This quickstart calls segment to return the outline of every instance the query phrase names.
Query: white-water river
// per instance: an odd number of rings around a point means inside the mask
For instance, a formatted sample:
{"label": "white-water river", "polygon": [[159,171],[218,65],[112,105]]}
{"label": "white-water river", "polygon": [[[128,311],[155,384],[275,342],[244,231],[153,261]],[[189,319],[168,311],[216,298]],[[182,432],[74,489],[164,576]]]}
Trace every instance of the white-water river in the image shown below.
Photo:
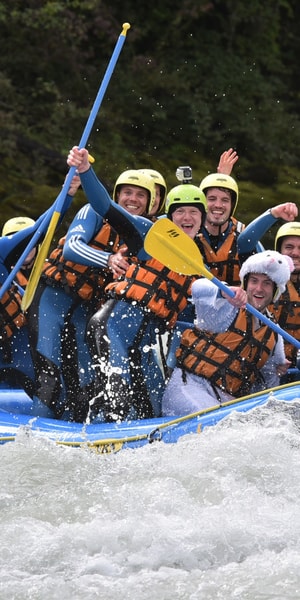
{"label": "white-water river", "polygon": [[1,489],[0,494],[1,541],[0,546],[0,600],[94,600],[98,598],[105,600],[283,600],[300,599],[300,403],[276,409],[262,407],[246,415],[235,414],[214,428],[206,428],[202,434],[182,437],[176,445],[159,442],[109,455],[97,455],[91,451],[60,447],[22,431],[15,442],[0,446]]}

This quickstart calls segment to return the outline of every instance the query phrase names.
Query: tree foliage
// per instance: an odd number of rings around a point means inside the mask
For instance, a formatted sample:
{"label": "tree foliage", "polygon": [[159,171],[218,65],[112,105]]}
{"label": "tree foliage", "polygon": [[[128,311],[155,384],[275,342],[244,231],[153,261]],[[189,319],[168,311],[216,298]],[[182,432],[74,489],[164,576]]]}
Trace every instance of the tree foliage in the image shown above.
{"label": "tree foliage", "polygon": [[40,185],[40,205],[35,207],[36,217],[49,202],[44,185],[54,190],[61,185],[66,169],[66,153],[79,140],[123,23],[128,21],[131,27],[89,140],[89,149],[96,158],[97,171],[110,188],[120,172],[129,167],[151,166],[163,172],[171,186],[176,183],[173,173],[179,164],[190,163],[198,180],[216,165],[220,154],[225,148],[234,147],[241,157],[235,172],[241,182],[249,180],[255,184],[278,190],[284,176],[290,190],[297,192],[300,158],[298,152],[300,141],[300,86],[298,73],[300,5],[294,0],[172,0],[152,4],[121,0],[85,0],[12,0],[0,2],[0,77],[1,91],[0,110],[2,181],[0,185],[0,199],[15,210],[14,200],[33,194],[32,188]]}

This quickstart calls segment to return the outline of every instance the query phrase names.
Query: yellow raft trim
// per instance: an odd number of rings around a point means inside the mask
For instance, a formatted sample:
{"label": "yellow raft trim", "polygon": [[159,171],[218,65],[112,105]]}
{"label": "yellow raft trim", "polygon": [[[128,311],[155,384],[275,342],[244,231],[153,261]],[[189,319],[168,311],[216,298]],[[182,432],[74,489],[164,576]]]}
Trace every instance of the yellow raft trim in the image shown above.
{"label": "yellow raft trim", "polygon": [[[195,418],[200,417],[212,412],[216,412],[222,408],[225,408],[242,402],[246,400],[258,398],[263,395],[268,394],[272,394],[274,391],[287,389],[296,385],[300,385],[300,381],[278,386],[252,394],[204,409],[169,421],[156,426],[153,431],[157,432],[166,429],[171,426],[176,425]],[[82,447],[89,447],[98,451],[96,452],[103,454],[111,452],[116,452],[122,449],[123,444],[150,439],[153,432],[141,434],[124,438],[115,438],[98,440],[91,442],[57,442],[58,445]],[[201,433],[201,424],[200,422],[195,433]],[[112,451],[108,449],[112,447]]]}

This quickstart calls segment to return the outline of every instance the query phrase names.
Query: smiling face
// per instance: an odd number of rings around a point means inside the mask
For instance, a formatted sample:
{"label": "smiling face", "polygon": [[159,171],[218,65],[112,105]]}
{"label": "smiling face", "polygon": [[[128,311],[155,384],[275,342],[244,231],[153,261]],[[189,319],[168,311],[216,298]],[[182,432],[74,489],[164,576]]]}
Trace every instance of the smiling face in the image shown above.
{"label": "smiling face", "polygon": [[280,250],[281,254],[289,256],[293,261],[294,265],[294,269],[293,274],[300,273],[300,236],[285,236],[282,241]]}
{"label": "smiling face", "polygon": [[144,215],[146,212],[147,206],[149,199],[149,193],[146,189],[139,186],[123,184],[117,194],[117,203],[129,213],[135,215]]}
{"label": "smiling face", "polygon": [[[206,194],[207,208],[206,225],[209,232],[211,228],[216,228],[218,229],[225,224],[226,224],[230,217],[232,209],[232,201],[230,191],[225,189],[219,188],[209,188]],[[215,233],[212,230],[211,233]]]}
{"label": "smiling face", "polygon": [[263,312],[268,305],[272,302],[274,294],[274,283],[266,274],[256,273],[251,273],[248,275],[247,288],[247,295],[248,303],[261,312]]}
{"label": "smiling face", "polygon": [[195,206],[183,205],[184,206],[179,206],[173,210],[171,218],[174,223],[179,227],[190,237],[194,239],[198,232],[201,226],[202,220],[202,214],[200,209]]}

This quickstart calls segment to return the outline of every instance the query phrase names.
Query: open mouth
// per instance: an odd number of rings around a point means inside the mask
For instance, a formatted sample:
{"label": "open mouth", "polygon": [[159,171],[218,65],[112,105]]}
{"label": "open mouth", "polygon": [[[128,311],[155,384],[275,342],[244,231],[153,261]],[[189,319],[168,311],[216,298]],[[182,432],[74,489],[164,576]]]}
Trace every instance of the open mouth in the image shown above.
{"label": "open mouth", "polygon": [[140,206],[129,204],[127,204],[125,205],[127,210],[130,211],[136,211],[140,210]]}

